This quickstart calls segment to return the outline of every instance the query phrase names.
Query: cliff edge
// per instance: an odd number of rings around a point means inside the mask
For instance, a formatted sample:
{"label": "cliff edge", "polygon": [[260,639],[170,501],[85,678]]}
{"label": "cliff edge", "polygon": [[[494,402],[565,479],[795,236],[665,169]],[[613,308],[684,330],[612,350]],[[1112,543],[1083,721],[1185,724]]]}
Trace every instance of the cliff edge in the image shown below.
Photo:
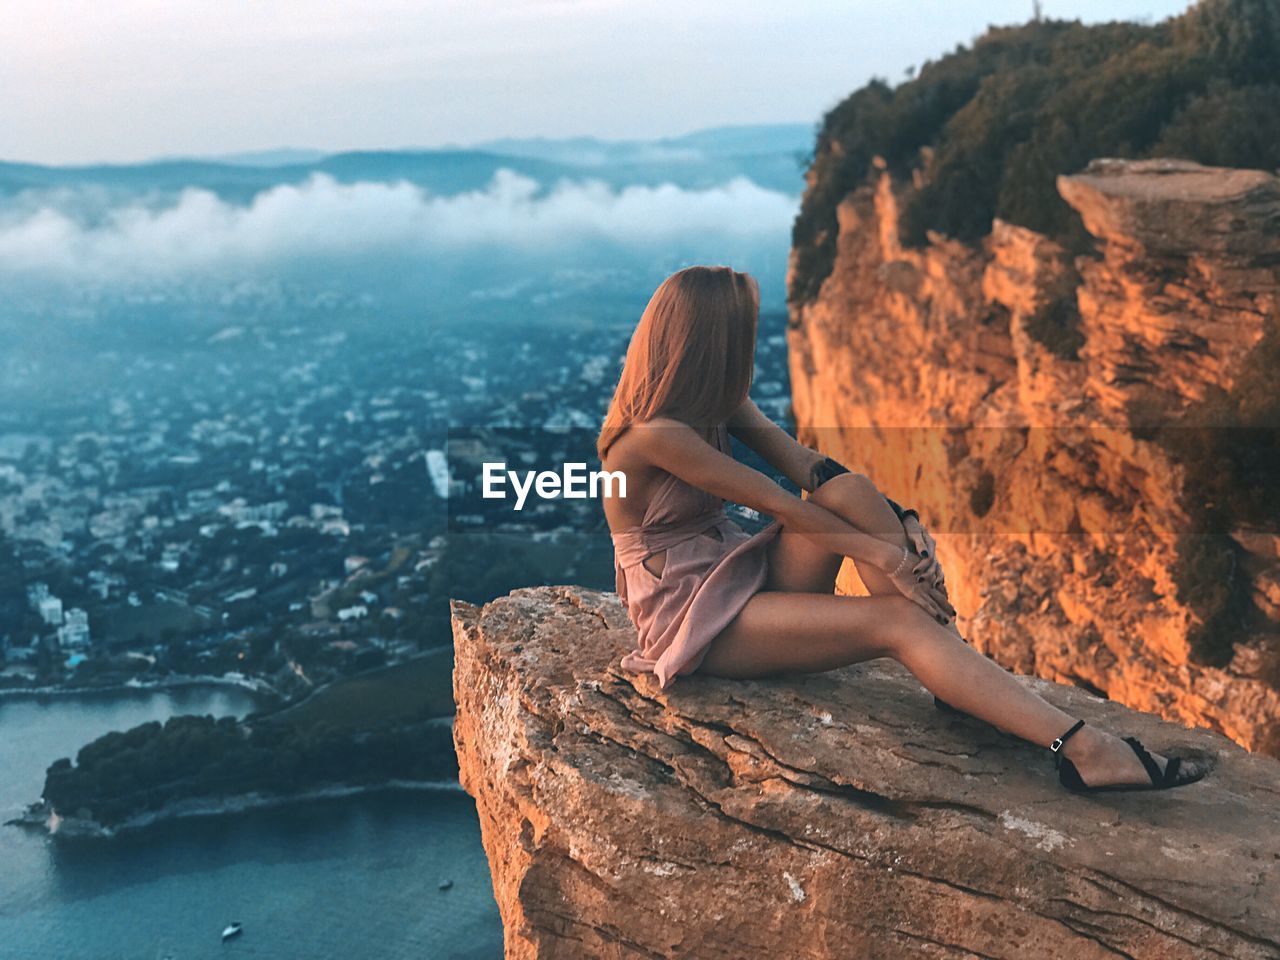
{"label": "cliff edge", "polygon": [[519,589],[482,607],[454,602],[456,745],[462,785],[475,800],[506,935],[506,958],[885,958],[891,957],[1270,958],[1280,954],[1280,765],[1208,731],[1182,728],[1064,685],[1026,679],[1068,712],[1140,737],[1155,750],[1182,749],[1214,764],[1207,781],[1170,793],[1077,798],[1058,787],[1048,752],[1002,735],[983,723],[937,713],[927,692],[895,663],[880,661],[813,676],[751,682],[689,676],[662,693],[651,676],[623,672],[617,664],[635,634],[616,596],[569,587]]}
{"label": "cliff edge", "polygon": [[[1223,732],[1248,748],[1280,756],[1280,544],[1273,472],[1280,459],[1280,393],[1274,379],[1280,345],[1280,178],[1262,171],[1217,169],[1168,160],[1110,161],[1058,179],[1059,192],[1092,237],[1093,250],[1077,257],[1044,235],[997,220],[985,240],[968,245],[933,233],[922,247],[907,247],[899,238],[900,210],[922,185],[882,171],[838,202],[835,261],[814,295],[792,303],[788,338],[795,415],[800,438],[868,475],[893,498],[916,507],[934,532],[965,637],[1010,669],[1077,685],[1138,708]],[[804,251],[795,249],[788,283],[794,291],[813,288],[813,280],[795,276]]]}

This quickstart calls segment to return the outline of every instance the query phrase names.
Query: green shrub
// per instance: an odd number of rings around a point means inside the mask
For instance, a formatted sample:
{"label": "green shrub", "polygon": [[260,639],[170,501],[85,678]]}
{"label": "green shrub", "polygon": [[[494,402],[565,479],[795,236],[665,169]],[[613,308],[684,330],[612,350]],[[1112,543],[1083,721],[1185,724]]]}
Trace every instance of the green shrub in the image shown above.
{"label": "green shrub", "polygon": [[1234,88],[1222,81],[1215,81],[1206,92],[1191,99],[1163,130],[1160,142],[1152,152],[1158,155],[1181,158],[1193,158],[1210,165],[1266,169],[1275,165],[1277,146],[1280,142],[1280,84],[1264,84]]}
{"label": "green shrub", "polygon": [[[812,299],[831,269],[835,248],[837,203],[866,180],[876,156],[901,178],[921,166],[926,182],[904,205],[901,224],[904,243],[923,244],[929,229],[970,242],[988,234],[994,216],[1045,233],[1075,252],[1084,248],[1085,237],[1078,218],[1056,193],[1056,176],[1081,170],[1092,158],[1170,155],[1210,164],[1272,169],[1280,165],[1280,0],[1207,0],[1178,18],[1153,25],[1115,23],[1086,26],[1078,22],[1043,21],[990,30],[975,42],[923,67],[915,77],[895,87],[876,79],[826,113],[811,162],[815,179],[792,229],[798,263],[789,297],[793,303]],[[923,164],[922,148],[931,148],[932,160]]]}

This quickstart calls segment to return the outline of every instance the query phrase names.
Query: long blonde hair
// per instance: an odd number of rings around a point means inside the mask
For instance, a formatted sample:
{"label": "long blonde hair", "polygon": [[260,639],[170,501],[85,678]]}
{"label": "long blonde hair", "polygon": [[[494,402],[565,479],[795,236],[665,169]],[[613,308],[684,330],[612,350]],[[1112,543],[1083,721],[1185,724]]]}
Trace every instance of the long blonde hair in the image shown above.
{"label": "long blonde hair", "polygon": [[651,297],[632,336],[621,374],[597,441],[597,453],[602,459],[611,444],[633,424],[664,415],[702,429],[724,422],[747,398],[752,376],[760,302],[759,286],[755,278],[726,266],[694,266],[680,270],[663,281]]}

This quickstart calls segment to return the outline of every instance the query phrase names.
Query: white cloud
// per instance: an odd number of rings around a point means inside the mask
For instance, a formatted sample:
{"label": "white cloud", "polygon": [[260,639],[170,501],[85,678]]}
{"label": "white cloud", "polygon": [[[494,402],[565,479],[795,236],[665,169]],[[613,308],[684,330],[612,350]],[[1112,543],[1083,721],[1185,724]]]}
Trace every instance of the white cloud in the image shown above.
{"label": "white cloud", "polygon": [[688,190],[674,185],[611,187],[599,180],[561,181],[541,197],[537,181],[501,168],[483,190],[448,196],[435,195],[406,182],[339,182],[320,174],[299,185],[280,185],[261,192],[247,205],[235,205],[204,189],[189,189],[163,203],[136,197],[111,200],[91,189],[28,192],[0,207],[0,273],[58,277],[132,280],[159,275],[249,268],[299,258],[467,251],[480,245],[548,253],[580,243],[608,243],[643,248],[686,242],[699,236],[785,245],[799,200],[738,177],[712,189]]}

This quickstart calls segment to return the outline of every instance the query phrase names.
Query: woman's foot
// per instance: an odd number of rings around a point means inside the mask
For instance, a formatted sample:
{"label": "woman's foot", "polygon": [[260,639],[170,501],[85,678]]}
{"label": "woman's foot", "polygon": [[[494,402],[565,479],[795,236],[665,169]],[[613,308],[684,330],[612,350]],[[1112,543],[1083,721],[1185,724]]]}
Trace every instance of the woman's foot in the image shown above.
{"label": "woman's foot", "polygon": [[[1118,786],[1151,787],[1152,778],[1136,752],[1124,739],[1086,725],[1064,744],[1061,752],[1063,757],[1071,762],[1087,787]],[[1193,761],[1181,759],[1177,778],[1189,782],[1203,776],[1204,770]],[[1150,756],[1162,771],[1166,770],[1169,759],[1150,751]]]}

